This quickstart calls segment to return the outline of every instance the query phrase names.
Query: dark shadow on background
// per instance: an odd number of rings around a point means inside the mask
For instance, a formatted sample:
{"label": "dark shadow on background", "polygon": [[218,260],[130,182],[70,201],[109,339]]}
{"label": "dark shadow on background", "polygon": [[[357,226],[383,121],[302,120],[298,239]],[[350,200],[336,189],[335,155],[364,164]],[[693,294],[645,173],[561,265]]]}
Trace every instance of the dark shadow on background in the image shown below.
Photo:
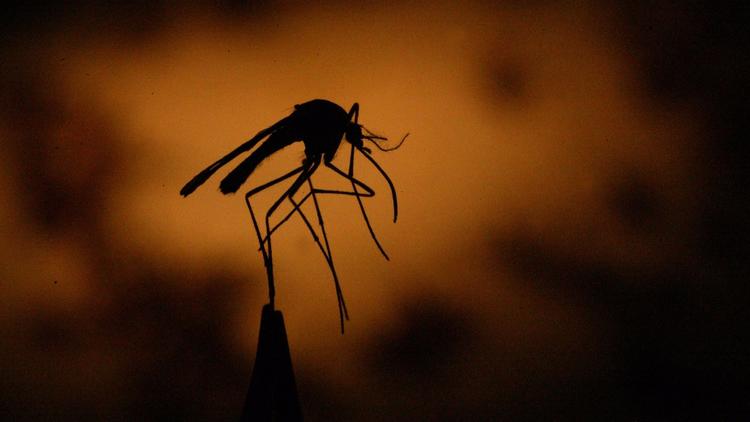
{"label": "dark shadow on background", "polygon": [[[0,95],[0,117],[8,131],[2,147],[13,167],[9,173],[20,195],[14,204],[30,222],[28,236],[59,240],[62,245],[72,244],[83,254],[82,259],[88,266],[85,279],[75,281],[93,292],[93,298],[75,310],[37,307],[0,327],[5,334],[0,353],[0,367],[4,375],[0,387],[0,406],[3,420],[100,420],[113,419],[154,420],[230,420],[238,417],[253,362],[232,339],[233,325],[242,311],[239,299],[254,294],[247,288],[253,283],[229,269],[198,266],[183,271],[168,267],[155,256],[134,256],[112,241],[106,227],[107,201],[128,174],[122,135],[113,121],[89,105],[72,102],[63,97],[52,80],[31,72],[33,65],[26,74],[2,68],[4,89]],[[59,280],[49,280],[51,290]]]}
{"label": "dark shadow on background", "polygon": [[55,84],[42,74],[36,74],[31,70],[27,73],[12,73],[3,75],[5,81],[0,113],[9,132],[2,148],[13,158],[9,161],[16,167],[12,173],[21,192],[18,205],[39,229],[52,233],[68,230],[90,232],[97,231],[101,212],[113,183],[121,174],[123,168],[121,143],[114,123],[92,107],[88,108],[65,100]]}
{"label": "dark shadow on background", "polygon": [[747,312],[744,307],[744,299],[735,295],[739,286],[733,286],[730,279],[691,268],[621,268],[616,265],[592,261],[544,244],[543,240],[523,235],[511,235],[496,245],[501,261],[531,283],[534,288],[546,296],[593,312],[611,335],[612,344],[603,349],[612,351],[605,359],[614,359],[615,367],[606,381],[592,388],[609,388],[609,394],[621,395],[620,401],[629,405],[625,410],[629,417],[647,420],[682,420],[744,414],[747,410],[742,387],[750,373],[750,344],[740,336]]}
{"label": "dark shadow on background", "polygon": [[747,94],[750,84],[750,52],[742,42],[750,31],[746,23],[749,16],[746,7],[729,2],[707,3],[698,2],[676,3],[667,1],[639,2],[617,3],[622,41],[631,49],[641,65],[642,76],[649,93],[655,101],[687,104],[698,108],[708,116],[709,124],[705,136],[706,153],[705,161],[712,171],[711,178],[708,182],[710,198],[704,205],[703,227],[701,232],[705,258],[734,272],[730,277],[747,275],[749,227],[746,183],[749,173],[750,144],[747,140],[750,122],[745,116],[749,101]]}
{"label": "dark shadow on background", "polygon": [[[750,29],[746,23],[749,16],[746,6],[729,2],[709,3],[693,2],[687,3],[657,2],[632,2],[619,4],[623,24],[633,29],[624,33],[626,43],[633,47],[642,65],[643,75],[655,100],[694,105],[707,114],[709,121],[705,136],[706,152],[704,159],[711,172],[699,230],[700,254],[690,272],[674,280],[674,291],[656,292],[665,304],[661,305],[648,298],[643,298],[646,304],[658,305],[655,317],[666,317],[669,343],[682,358],[679,366],[667,365],[683,383],[677,386],[658,384],[644,387],[669,396],[673,405],[669,412],[691,415],[749,415],[750,407],[743,397],[750,369],[750,340],[741,335],[743,323],[750,317],[746,304],[750,298],[750,288],[747,282],[750,271],[750,227],[747,182],[750,178],[750,145],[747,141],[750,123],[746,116],[750,103],[747,93],[750,88],[750,52],[741,40],[748,37]],[[649,359],[641,354],[633,361],[645,380],[649,375]],[[656,375],[665,373],[654,367]]]}

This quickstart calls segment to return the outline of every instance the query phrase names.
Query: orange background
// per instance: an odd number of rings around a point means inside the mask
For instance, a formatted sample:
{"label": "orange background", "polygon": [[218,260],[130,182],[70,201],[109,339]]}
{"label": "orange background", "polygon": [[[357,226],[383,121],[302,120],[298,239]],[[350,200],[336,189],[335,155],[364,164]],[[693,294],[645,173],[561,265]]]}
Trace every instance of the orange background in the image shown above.
{"label": "orange background", "polygon": [[[233,419],[239,414],[252,367],[260,309],[267,297],[263,264],[241,194],[224,197],[216,191],[222,172],[186,200],[177,192],[194,174],[256,133],[290,113],[293,105],[319,97],[347,108],[359,101],[361,123],[392,141],[411,133],[401,150],[372,153],[395,182],[400,200],[400,219],[393,225],[387,184],[361,159],[356,172],[379,192],[364,204],[391,261],[383,260],[368,235],[354,199],[324,198],[322,205],[334,257],[352,319],[340,336],[333,283],[324,260],[296,217],[273,238],[278,306],[284,313],[304,414],[311,420],[643,419],[744,411],[738,385],[748,376],[748,346],[737,336],[745,311],[746,222],[739,196],[744,175],[739,86],[746,86],[747,54],[735,52],[735,13],[720,8],[620,5],[607,2],[458,3],[306,4],[302,2],[248,6],[217,2],[188,7],[73,4],[46,9],[19,5],[3,39],[0,169],[0,328],[1,410],[13,418],[92,419]],[[265,162],[244,186],[249,189],[296,166],[303,154],[299,143]],[[314,179],[322,186],[347,187],[323,169]],[[263,194],[258,207],[268,207],[278,190]]]}

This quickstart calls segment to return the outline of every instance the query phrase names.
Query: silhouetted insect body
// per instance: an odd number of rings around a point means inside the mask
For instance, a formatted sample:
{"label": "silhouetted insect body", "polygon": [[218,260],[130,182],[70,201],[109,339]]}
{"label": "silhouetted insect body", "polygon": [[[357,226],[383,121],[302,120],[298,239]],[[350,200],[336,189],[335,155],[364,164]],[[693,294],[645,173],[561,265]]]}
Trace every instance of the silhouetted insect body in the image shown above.
{"label": "silhouetted insect body", "polygon": [[[244,197],[259,241],[267,274],[270,303],[273,307],[275,292],[274,285],[271,235],[295,213],[299,214],[325,258],[334,279],[338,301],[341,327],[343,333],[343,321],[349,317],[333,261],[317,197],[318,194],[348,195],[356,198],[371,236],[384,257],[388,257],[375,235],[364,208],[361,198],[375,196],[375,191],[354,176],[354,151],[358,151],[383,175],[391,191],[395,223],[398,213],[397,197],[392,181],[380,165],[372,158],[370,150],[363,145],[364,140],[370,141],[382,151],[390,151],[399,147],[408,135],[407,133],[395,147],[387,149],[375,142],[387,139],[371,133],[358,122],[359,105],[355,103],[348,112],[338,105],[326,100],[316,99],[305,103],[295,105],[293,113],[267,128],[262,130],[252,138],[199,173],[181,189],[180,195],[187,196],[204,183],[220,168],[241,154],[250,150],[260,143],[254,151],[222,179],[218,188],[223,194],[235,193],[263,160],[294,142],[304,142],[305,156],[300,166],[273,180],[248,191]],[[297,176],[288,189],[274,202],[265,214],[265,236],[261,231],[249,199],[254,195],[293,176]],[[314,187],[311,178],[321,163],[352,183],[352,191],[319,189]],[[344,172],[332,163],[333,159],[343,139],[351,144],[348,172]],[[300,207],[309,198],[313,199],[323,240],[322,244],[312,225]],[[293,205],[293,209],[274,226],[270,225],[270,218],[285,199]],[[294,200],[294,195],[307,182],[310,191],[299,201]]]}

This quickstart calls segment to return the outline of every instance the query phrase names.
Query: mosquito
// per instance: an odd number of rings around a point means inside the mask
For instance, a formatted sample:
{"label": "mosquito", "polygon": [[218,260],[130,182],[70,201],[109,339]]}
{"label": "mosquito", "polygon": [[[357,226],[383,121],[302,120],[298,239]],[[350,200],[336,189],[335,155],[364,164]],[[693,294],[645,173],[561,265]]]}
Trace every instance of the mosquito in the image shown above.
{"label": "mosquito", "polygon": [[[399,148],[409,134],[404,135],[398,144],[391,148],[382,147],[379,143],[388,139],[374,134],[358,123],[359,105],[355,102],[347,113],[341,106],[327,100],[315,99],[302,104],[295,105],[292,113],[271,126],[260,131],[252,138],[196,175],[181,189],[180,194],[186,197],[205,182],[220,168],[241,154],[250,150],[267,137],[262,144],[221,180],[219,190],[224,194],[236,193],[262,161],[287,146],[302,140],[305,147],[305,155],[300,166],[275,179],[249,190],[245,195],[245,201],[250,214],[263,258],[268,282],[269,302],[273,309],[275,294],[271,235],[296,213],[300,216],[326,260],[334,281],[338,304],[341,329],[343,334],[344,323],[349,317],[333,258],[317,196],[322,194],[352,196],[356,199],[372,239],[385,259],[390,259],[375,234],[362,202],[362,197],[373,197],[376,191],[354,176],[354,155],[357,150],[376,168],[386,181],[390,189],[392,199],[394,224],[398,215],[398,202],[395,188],[391,179],[371,155],[371,150],[363,145],[365,140],[372,142],[381,151],[388,152]],[[293,182],[265,213],[265,236],[261,231],[251,201],[253,196],[296,175]],[[311,177],[322,164],[349,181],[352,187],[351,191],[321,189],[314,187]],[[332,162],[341,144],[342,138],[351,144],[347,171],[343,171]],[[323,240],[322,244],[301,206],[312,197]],[[275,225],[270,224],[271,217],[286,199],[292,204],[292,210]],[[310,189],[298,202],[293,197],[305,182]]]}

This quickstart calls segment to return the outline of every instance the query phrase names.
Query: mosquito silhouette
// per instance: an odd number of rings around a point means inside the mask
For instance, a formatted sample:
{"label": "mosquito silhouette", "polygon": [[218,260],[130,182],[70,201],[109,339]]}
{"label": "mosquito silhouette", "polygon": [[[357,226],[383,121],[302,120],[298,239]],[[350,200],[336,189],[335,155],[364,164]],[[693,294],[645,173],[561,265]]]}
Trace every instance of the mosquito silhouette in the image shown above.
{"label": "mosquito silhouette", "polygon": [[[258,132],[255,136],[199,173],[181,189],[180,195],[187,196],[204,183],[220,168],[241,154],[250,150],[263,139],[268,138],[224,178],[220,183],[219,189],[224,195],[236,192],[262,161],[283,148],[301,140],[305,147],[305,156],[300,166],[279,177],[248,191],[245,195],[245,201],[251,216],[262,254],[267,275],[270,305],[273,309],[275,294],[271,235],[287,221],[295,212],[299,214],[325,258],[333,277],[337,296],[342,334],[344,329],[344,320],[349,318],[340,283],[335,268],[317,196],[322,194],[355,196],[371,237],[385,259],[389,258],[376,236],[363,205],[362,198],[375,196],[375,191],[363,182],[354,177],[354,151],[358,151],[379,171],[387,182],[391,192],[393,208],[393,222],[397,221],[398,207],[396,191],[390,178],[384,170],[371,156],[371,150],[363,145],[365,140],[372,142],[381,151],[391,151],[400,147],[408,135],[408,132],[395,147],[383,148],[379,143],[388,139],[374,134],[358,123],[359,105],[354,103],[348,113],[339,105],[326,100],[316,99],[302,104],[295,105],[292,113],[271,126]],[[255,194],[297,175],[291,186],[270,206],[265,215],[265,236],[261,231],[250,201]],[[352,191],[333,190],[314,188],[311,178],[321,163],[352,183]],[[343,138],[351,144],[348,171],[343,171],[332,163]],[[323,239],[323,244],[300,207],[312,197]],[[270,218],[286,199],[294,206],[276,225],[270,225]],[[310,191],[297,202],[293,196],[306,182]]]}

